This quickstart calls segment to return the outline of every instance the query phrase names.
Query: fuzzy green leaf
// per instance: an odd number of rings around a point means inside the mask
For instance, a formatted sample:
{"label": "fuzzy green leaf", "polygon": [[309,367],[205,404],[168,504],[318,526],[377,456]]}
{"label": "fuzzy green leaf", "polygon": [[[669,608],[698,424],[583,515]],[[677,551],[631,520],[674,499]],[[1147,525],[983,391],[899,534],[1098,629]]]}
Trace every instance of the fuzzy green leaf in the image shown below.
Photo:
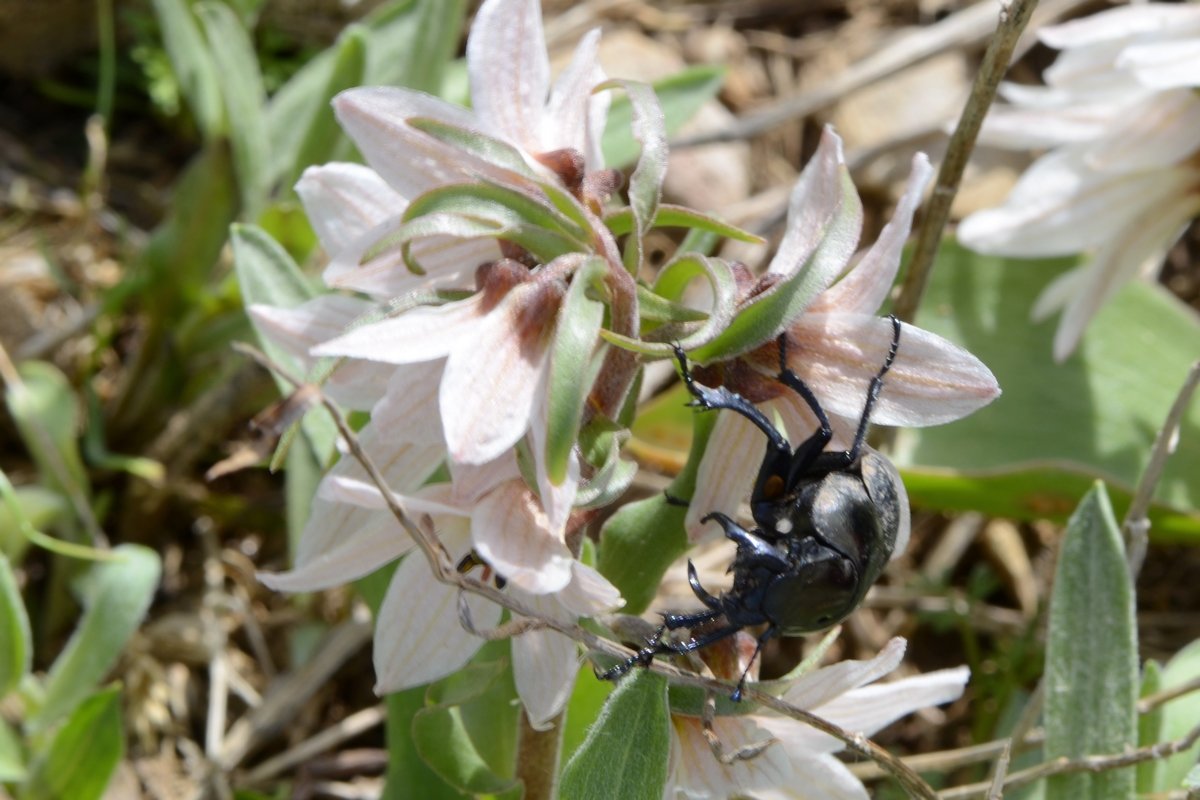
{"label": "fuzzy green leaf", "polygon": [[[711,66],[696,66],[651,83],[663,112],[667,135],[674,134],[709,100],[716,96],[724,80],[724,68]],[[631,134],[632,104],[626,95],[617,95],[613,100],[608,114],[606,127],[602,139],[602,148],[606,165],[621,168],[634,162],[639,153],[639,146]]]}
{"label": "fuzzy green leaf", "polygon": [[30,622],[20,591],[8,559],[0,553],[0,699],[15,687],[29,673],[32,660],[32,638]]}
{"label": "fuzzy green leaf", "polygon": [[124,752],[124,734],[121,717],[120,689],[111,687],[94,694],[82,702],[54,737],[47,750],[41,753],[32,765],[24,796],[33,800],[68,798],[75,800],[98,800],[103,794]]}
{"label": "fuzzy green leaf", "polygon": [[162,34],[162,40],[177,81],[200,131],[210,142],[225,131],[226,122],[222,103],[217,66],[186,0],[152,0]]}
{"label": "fuzzy green leaf", "polygon": [[562,775],[561,796],[575,798],[621,798],[625,800],[660,800],[665,786],[669,756],[669,716],[666,697],[666,680],[650,672],[638,670],[624,678],[608,699],[600,716],[585,740],[567,764]]}
{"label": "fuzzy green leaf", "polygon": [[212,57],[220,66],[216,73],[226,115],[231,122],[228,128],[244,218],[255,219],[265,203],[268,191],[270,152],[267,126],[264,111],[266,96],[253,43],[234,10],[224,3],[207,0],[196,5],[196,12],[203,23]]}
{"label": "fuzzy green leaf", "polygon": [[[682,206],[660,203],[657,207],[655,216],[649,227],[654,228],[680,228],[707,232],[717,236],[747,243],[758,244],[765,243],[763,238],[708,214]],[[615,236],[625,235],[634,229],[634,219],[632,210],[626,206],[605,216],[604,223]],[[678,252],[683,253],[691,252],[682,246]]]}
{"label": "fuzzy green leaf", "polygon": [[157,553],[140,545],[120,545],[113,550],[114,560],[94,563],[80,577],[76,585],[85,612],[69,641],[52,666],[46,679],[43,703],[28,720],[30,731],[43,731],[72,712],[82,700],[90,694],[117,661],[126,643],[142,622],[157,589],[161,573],[161,562]]}
{"label": "fuzzy green leaf", "polygon": [[[1138,743],[1140,747],[1150,746],[1164,741],[1165,723],[1165,709],[1160,706],[1138,716]],[[1166,790],[1164,778],[1166,762],[1161,759],[1153,759],[1139,764],[1136,769],[1136,790],[1139,795]],[[1158,662],[1151,660],[1145,663],[1140,689],[1139,697],[1144,698],[1162,690],[1162,667]]]}
{"label": "fuzzy green leaf", "polygon": [[[1200,719],[1200,693],[1192,692],[1168,702],[1163,709],[1163,741],[1181,738],[1189,733]],[[1200,678],[1200,640],[1196,640],[1185,647],[1169,660],[1163,669],[1161,680],[1162,687],[1166,689],[1180,686]],[[1160,776],[1160,789],[1164,791],[1179,788],[1200,757],[1200,742],[1187,750],[1171,757],[1163,763],[1163,770]]]}
{"label": "fuzzy green leaf", "polygon": [[[1069,522],[1060,551],[1050,605],[1045,677],[1045,754],[1047,759],[1121,753],[1137,745],[1136,703],[1138,684],[1138,663],[1133,592],[1119,529],[1102,484],[1097,483],[1084,498]],[[1127,769],[1090,774],[1084,773],[1055,776],[1047,780],[1047,796],[1088,800],[1128,800],[1134,795],[1135,771]]]}
{"label": "fuzzy green leaf", "polygon": [[78,439],[81,423],[81,410],[69,381],[57,367],[47,362],[29,361],[18,365],[22,381],[10,383],[6,388],[6,401],[18,430],[46,485],[68,496],[87,498],[90,492],[88,476],[80,454]]}

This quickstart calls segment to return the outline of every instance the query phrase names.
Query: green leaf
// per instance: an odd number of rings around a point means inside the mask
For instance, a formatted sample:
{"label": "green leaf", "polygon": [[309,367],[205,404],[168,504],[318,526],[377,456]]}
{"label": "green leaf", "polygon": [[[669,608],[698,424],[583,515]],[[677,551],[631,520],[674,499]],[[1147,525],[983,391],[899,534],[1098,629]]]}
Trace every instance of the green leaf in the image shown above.
{"label": "green leaf", "polygon": [[476,158],[536,181],[537,177],[527,164],[519,151],[507,143],[470,129],[460,127],[437,119],[422,117],[411,117],[406,120],[407,124],[437,140],[443,142]]}
{"label": "green leaf", "polygon": [[573,798],[609,798],[659,800],[663,797],[670,752],[669,721],[665,679],[648,671],[638,670],[623,679],[610,696],[598,720],[564,769],[561,785],[561,796]]}
{"label": "green leaf", "polygon": [[[761,237],[710,215],[682,206],[660,203],[657,207],[655,216],[649,227],[654,228],[679,228],[702,231],[733,240],[761,245],[766,241]],[[605,224],[615,236],[626,235],[634,229],[633,211],[626,206],[603,217]],[[681,246],[678,252],[686,253],[691,251]]]}
{"label": "green leaf", "polygon": [[4,719],[0,717],[0,782],[20,782],[25,780],[27,775],[26,756],[23,745],[17,733]]}
{"label": "green leaf", "polygon": [[616,688],[612,681],[597,679],[593,667],[585,661],[576,677],[571,697],[567,703],[561,751],[563,763],[568,762],[586,739],[589,732],[599,717],[608,698]]}
{"label": "green leaf", "polygon": [[[296,182],[305,168],[330,160],[342,135],[331,105],[332,98],[341,91],[362,84],[366,63],[366,54],[369,35],[364,26],[353,24],[342,31],[332,49],[332,64],[318,90],[304,95],[309,104],[305,111],[288,119],[277,118],[271,112],[275,109],[274,99],[268,109],[269,129],[274,133],[277,126],[299,128],[302,134],[293,151],[283,150],[274,135],[271,139],[275,162],[281,169],[274,174],[287,175],[289,187]],[[307,119],[306,126],[298,121]]]}
{"label": "green leaf", "polygon": [[207,0],[196,5],[196,12],[203,23],[213,58],[220,66],[216,73],[229,126],[228,133],[231,141],[243,215],[250,219],[256,218],[265,203],[268,190],[270,153],[268,130],[264,113],[266,95],[253,44],[248,33],[233,10],[224,3]]}
{"label": "green leaf", "polygon": [[154,551],[140,545],[121,545],[113,549],[116,560],[93,563],[80,577],[76,585],[84,610],[79,624],[47,675],[43,703],[28,720],[28,728],[35,732],[43,731],[72,712],[82,699],[88,696],[114,665],[126,643],[143,620],[157,589],[161,573],[161,561]]}
{"label": "green leaf", "polygon": [[[1019,518],[1065,518],[1082,486],[1097,478],[1104,479],[1120,511],[1144,469],[1154,440],[1194,358],[1200,335],[1200,318],[1159,286],[1136,281],[1124,287],[1091,323],[1076,354],[1060,365],[1052,362],[1051,345],[1057,319],[1031,325],[1029,311],[1044,286],[1075,262],[1066,259],[1025,261],[980,256],[948,241],[943,244],[916,324],[966,347],[992,370],[1004,391],[1000,399],[968,417],[941,427],[900,430],[894,451],[914,504],[940,509],[975,508],[995,515]],[[1200,542],[1200,434],[1200,404],[1195,402],[1183,421],[1179,445],[1168,461],[1151,512],[1153,540]]]}
{"label": "green leaf", "polygon": [[405,11],[404,24],[383,25],[375,23],[379,48],[378,57],[374,52],[368,84],[399,85],[439,95],[446,71],[457,51],[461,35],[466,8],[466,0],[418,0]]}
{"label": "green leaf", "polygon": [[[1138,721],[1138,747],[1146,747],[1164,741],[1165,721],[1165,712],[1163,707],[1159,706],[1139,716]],[[1165,772],[1165,761],[1161,759],[1153,759],[1138,764],[1136,768],[1136,790],[1139,795],[1160,791],[1164,791],[1168,788],[1162,779]],[[1162,690],[1162,666],[1157,662],[1149,659],[1144,666],[1139,697],[1145,698]]]}
{"label": "green leaf", "polygon": [[24,602],[8,559],[0,553],[0,700],[15,687],[30,671],[32,659],[31,627]]}
{"label": "green leaf", "polygon": [[643,256],[643,240],[656,216],[667,165],[667,150],[665,121],[662,110],[652,88],[645,84],[631,81],[614,81],[600,86],[605,89],[610,85],[619,85],[624,88],[630,104],[632,136],[641,146],[636,166],[630,179],[628,191],[630,209],[634,224],[623,255],[625,266],[634,276],[640,273]]}
{"label": "green leaf", "polygon": [[25,523],[36,529],[47,528],[70,515],[69,505],[62,494],[37,485],[27,485],[14,488],[12,495],[17,507],[11,509],[8,502],[0,502],[0,554],[6,555],[11,562],[19,563],[30,543],[22,527]]}
{"label": "green leaf", "polygon": [[[709,100],[716,96],[724,80],[724,68],[715,66],[698,66],[689,68],[651,84],[663,112],[667,135],[674,134]],[[628,96],[620,95],[613,98],[602,139],[602,147],[605,163],[610,166],[621,167],[632,164],[639,154],[639,147],[630,132],[633,112]]]}
{"label": "green leaf", "polygon": [[[1175,740],[1187,735],[1200,719],[1200,693],[1192,692],[1168,702],[1163,709],[1163,740]],[[1161,681],[1162,688],[1167,689],[1180,686],[1200,678],[1200,638],[1185,647],[1169,660],[1163,670]],[[1163,791],[1178,788],[1200,757],[1200,742],[1188,750],[1171,757],[1164,762],[1160,780],[1160,786]]]}
{"label": "green leaf", "polygon": [[602,258],[588,258],[575,272],[559,312],[550,354],[545,452],[547,474],[553,483],[560,485],[566,476],[570,453],[578,437],[585,401],[594,379],[592,360],[604,314],[603,304],[588,297],[588,289],[602,281],[607,268]]}
{"label": "green leaf", "polygon": [[81,411],[69,381],[57,367],[47,362],[28,361],[19,364],[20,382],[10,382],[6,388],[6,401],[22,439],[36,463],[46,485],[66,495],[86,499],[90,493],[88,476],[79,452],[78,439],[81,423]]}
{"label": "green leaf", "polygon": [[[1138,683],[1136,628],[1132,588],[1119,529],[1102,484],[1097,483],[1082,501],[1069,522],[1062,542],[1050,603],[1045,675],[1045,752],[1047,760],[1123,752],[1137,745],[1136,703]],[[1047,780],[1047,796],[1089,800],[1128,800],[1134,794],[1135,772],[1128,769],[1056,776]]]}
{"label": "green leaf", "polygon": [[[317,292],[285,250],[260,228],[248,225],[235,225],[231,232],[234,265],[245,305],[257,303],[288,308],[295,307],[317,296]],[[327,464],[332,455],[337,437],[336,425],[323,408],[304,415],[301,425],[314,457],[319,464]],[[259,340],[263,349],[273,360],[290,369],[293,375],[305,375],[303,365],[293,356],[269,341]],[[290,393],[292,386],[277,376],[273,376],[283,395]]]}
{"label": "green leaf", "polygon": [[807,261],[791,275],[739,309],[728,326],[706,344],[690,353],[693,358],[702,363],[733,357],[774,339],[798,316],[811,301],[843,267],[847,241],[858,240],[862,222],[862,204],[846,165],[838,164],[841,201],[823,230],[819,232],[820,243]]}
{"label": "green leaf", "polygon": [[119,687],[112,687],[96,693],[84,700],[57,733],[46,751],[40,754],[32,766],[24,797],[34,800],[68,798],[75,800],[96,800],[102,796],[124,752],[124,734],[122,725]]}
{"label": "green leaf", "polygon": [[[517,715],[512,700],[515,695],[510,678],[504,687],[500,678],[509,676],[505,659],[473,663],[430,688],[428,699],[433,705],[417,712],[413,719],[413,738],[418,751],[427,764],[446,781],[460,790],[475,794],[495,794],[510,791],[519,784],[512,777],[499,774],[496,763],[490,763],[484,752],[499,743],[515,741]],[[482,714],[470,706],[481,703],[487,712]],[[472,734],[472,725],[485,728]],[[511,774],[511,751],[506,766]]]}
{"label": "green leaf", "polygon": [[163,43],[182,93],[186,100],[199,129],[207,140],[211,141],[225,132],[225,121],[218,79],[218,69],[186,0],[152,0],[162,34]]}

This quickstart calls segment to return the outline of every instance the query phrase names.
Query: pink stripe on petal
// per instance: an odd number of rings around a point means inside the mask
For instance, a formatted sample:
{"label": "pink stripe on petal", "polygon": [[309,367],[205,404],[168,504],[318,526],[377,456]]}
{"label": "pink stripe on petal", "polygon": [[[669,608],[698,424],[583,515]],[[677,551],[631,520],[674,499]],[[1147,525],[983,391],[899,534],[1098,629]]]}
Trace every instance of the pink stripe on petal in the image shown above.
{"label": "pink stripe on petal", "polygon": [[600,109],[595,109],[596,101],[602,101],[604,115],[612,94],[608,92],[593,94],[592,88],[607,79],[597,60],[600,29],[594,29],[586,34],[576,47],[571,63],[559,76],[552,87],[543,121],[544,128],[541,132],[542,149],[547,151],[570,147],[576,150],[586,158],[588,168],[594,170],[604,165],[594,158],[599,151],[599,141],[603,128],[597,129],[593,118]]}
{"label": "pink stripe on petal", "polygon": [[786,701],[806,710],[815,710],[849,691],[873,682],[895,670],[902,660],[906,647],[906,640],[894,636],[875,657],[865,661],[847,660],[824,667],[800,677],[782,696]]}
{"label": "pink stripe on petal", "polygon": [[900,718],[920,709],[949,703],[961,697],[971,673],[966,666],[913,676],[888,683],[881,683],[852,690],[826,704],[812,710],[825,719],[849,730],[860,731],[869,736]]}
{"label": "pink stripe on petal", "polygon": [[719,417],[710,436],[698,470],[695,489],[685,519],[685,525],[690,541],[695,542],[720,530],[715,522],[701,524],[700,519],[711,512],[722,512],[736,519],[741,504],[749,495],[766,448],[766,439],[763,433],[745,418],[728,411],[719,411]]}
{"label": "pink stripe on petal", "polygon": [[517,691],[526,710],[531,726],[536,730],[548,730],[555,716],[562,711],[570,695],[579,666],[579,660],[576,643],[556,631],[548,630],[533,630],[514,638],[512,646],[513,662],[513,675]]}
{"label": "pink stripe on petal", "polygon": [[467,61],[473,107],[489,133],[499,133],[502,137],[532,153],[540,149],[538,136],[550,81],[550,69],[544,38],[539,0],[486,0],[478,11],[467,42]]}
{"label": "pink stripe on petal", "polygon": [[482,295],[474,295],[466,299],[437,306],[420,306],[370,324],[365,324],[313,349],[315,356],[342,356],[367,359],[392,364],[403,364],[426,361],[444,357],[457,345],[464,342],[474,342],[480,325]]}
{"label": "pink stripe on petal", "polygon": [[391,217],[400,217],[407,205],[406,199],[396,192],[374,171],[362,165],[346,163],[331,163],[322,166],[306,168],[295,188],[305,208],[306,213],[327,253],[335,254],[350,246],[363,234]]}
{"label": "pink stripe on petal", "polygon": [[[787,232],[768,268],[768,273],[786,276],[790,276],[803,266],[821,243],[834,219],[839,214],[845,201],[846,185],[842,178],[846,169],[841,140],[829,125],[825,127],[816,152],[804,168],[790,196],[787,223]],[[831,283],[837,272],[828,276]]]}
{"label": "pink stripe on petal", "polygon": [[472,512],[472,534],[475,548],[481,557],[501,575],[517,587],[532,594],[545,594],[562,590],[571,581],[573,560],[563,541],[563,530],[549,530],[546,517],[537,500],[522,481],[514,480],[497,488],[479,501]]}
{"label": "pink stripe on petal", "polygon": [[[433,576],[425,559],[415,552],[399,564],[390,584],[376,620],[374,662],[377,679],[376,694],[385,694],[428,683],[458,670],[468,662],[484,641],[468,632],[460,625],[458,609],[459,589],[438,582]],[[500,621],[501,611],[499,606],[475,595],[467,594],[473,625],[480,629],[493,627]]]}

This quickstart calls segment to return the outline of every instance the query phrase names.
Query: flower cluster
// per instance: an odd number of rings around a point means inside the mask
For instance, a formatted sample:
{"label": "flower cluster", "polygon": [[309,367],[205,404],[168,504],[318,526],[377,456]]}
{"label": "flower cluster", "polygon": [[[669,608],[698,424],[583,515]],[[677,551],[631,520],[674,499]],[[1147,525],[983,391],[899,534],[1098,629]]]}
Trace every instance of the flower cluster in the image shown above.
{"label": "flower cluster", "polygon": [[981,252],[1018,257],[1054,256],[1087,253],[1084,263],[1056,279],[1044,291],[1032,310],[1035,320],[1063,311],[1054,342],[1054,356],[1062,361],[1075,349],[1089,321],[1125,282],[1139,274],[1153,276],[1189,220],[1200,213],[1200,35],[1200,7],[1186,4],[1149,3],[1113,9],[1039,31],[1042,42],[1063,52],[1044,75],[1044,88],[1007,84],[1000,89],[1009,104],[994,108],[985,123],[980,142],[1016,149],[1048,149],[1020,179],[1002,207],[972,213],[958,228],[961,242]]}
{"label": "flower cluster", "polygon": [[[700,315],[661,287],[639,285],[643,236],[659,214],[665,143],[662,113],[645,87],[607,82],[596,61],[598,33],[586,35],[568,67],[551,83],[537,0],[485,0],[475,20],[466,50],[473,105],[469,111],[417,92],[391,88],[354,89],[335,98],[336,114],[367,162],[309,168],[296,187],[329,258],[325,283],[356,295],[328,294],[296,308],[254,306],[249,310],[261,334],[310,364],[336,360],[325,387],[335,400],[371,415],[358,437],[400,504],[457,559],[484,564],[505,582],[505,591],[546,617],[570,622],[619,608],[620,592],[580,558],[579,538],[592,508],[610,503],[628,486],[630,471],[619,456],[619,437],[642,356],[668,357],[675,341],[729,386],[778,413],[796,440],[813,429],[812,413],[782,392],[775,380],[780,336],[787,339],[790,366],[821,398],[843,443],[858,424],[868,386],[891,342],[892,324],[876,314],[890,288],[930,166],[919,156],[895,219],[855,264],[863,213],[835,134],[829,129],[791,196],[787,233],[765,274],[756,279],[742,266],[695,256],[683,272],[706,275],[716,290],[711,311]],[[381,492],[353,459],[344,458],[325,476],[291,571],[262,577],[269,586],[286,591],[315,591],[361,577],[408,553],[414,544],[389,515]],[[423,559],[409,556],[399,562],[377,620],[374,655],[380,693],[428,683],[463,667],[483,641],[459,625],[456,590],[437,582]],[[902,342],[874,416],[887,424],[930,425],[957,419],[999,394],[993,375],[972,355],[932,333],[904,324]],[[569,695],[580,659],[575,643],[553,630],[530,630],[512,639],[517,692],[534,727],[550,725]],[[873,663],[837,667],[844,678],[812,691],[797,683],[797,702],[871,729],[922,704],[948,700],[962,690],[963,673],[905,702],[882,701],[868,721],[851,714],[859,687],[894,666],[903,645],[891,646]],[[739,417],[723,413],[701,468],[694,513],[736,509],[762,452]],[[628,209],[611,207],[617,178],[603,164],[599,143],[612,90],[626,90],[642,155],[630,180]],[[779,720],[757,721],[792,752],[795,743],[814,744]],[[471,596],[472,619],[479,628],[499,623],[502,608]],[[699,227],[720,225],[697,213],[673,209],[674,219]],[[691,746],[681,732],[674,762],[687,764]],[[821,765],[836,747],[820,742]],[[652,301],[655,316],[639,312]]]}

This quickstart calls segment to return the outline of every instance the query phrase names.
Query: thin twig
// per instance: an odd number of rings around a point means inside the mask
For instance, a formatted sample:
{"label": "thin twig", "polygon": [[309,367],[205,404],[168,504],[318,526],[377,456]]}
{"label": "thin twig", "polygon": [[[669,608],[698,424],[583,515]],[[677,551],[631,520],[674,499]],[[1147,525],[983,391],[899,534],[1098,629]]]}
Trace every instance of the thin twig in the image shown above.
{"label": "thin twig", "polygon": [[[1088,772],[1095,773],[1133,766],[1147,761],[1163,759],[1188,750],[1200,740],[1200,725],[1196,725],[1185,737],[1169,742],[1164,742],[1116,754],[1086,756],[1073,759],[1064,756],[1008,775],[1003,784],[1004,790],[1023,785],[1057,775]],[[937,796],[938,800],[963,800],[967,798],[985,797],[991,786],[991,782],[981,782],[957,787],[940,792]]]}
{"label": "thin twig", "polygon": [[[1041,744],[1044,740],[1044,730],[1035,728],[1022,741],[1011,737],[944,751],[907,756],[901,760],[917,772],[946,772],[988,761],[1002,753],[1013,742],[1012,749],[1019,752]],[[885,775],[873,761],[847,765],[851,772],[861,780],[875,780]]]}
{"label": "thin twig", "polygon": [[1195,678],[1182,684],[1145,696],[1139,700],[1136,707],[1139,714],[1145,714],[1164,704],[1187,694],[1200,690],[1200,678]]}
{"label": "thin twig", "polygon": [[911,322],[921,301],[951,208],[969,158],[986,114],[994,99],[1001,79],[1007,70],[1013,51],[1037,4],[1037,0],[1013,0],[1002,6],[999,26],[985,53],[969,97],[949,142],[918,236],[910,266],[893,310],[894,314],[902,320]]}
{"label": "thin twig", "polygon": [[[316,387],[309,387],[319,394],[323,406],[329,411],[351,455],[364,469],[382,496],[389,510],[426,556],[437,580],[484,597],[518,615],[536,619],[544,625],[582,644],[591,651],[620,659],[628,657],[634,652],[603,638],[578,625],[543,616],[526,604],[490,585],[458,572],[436,535],[416,524],[396,499],[378,468],[362,447],[337,405]],[[932,788],[902,761],[863,735],[849,732],[819,717],[752,686],[746,686],[744,693],[747,698],[788,717],[805,723],[841,741],[851,750],[875,761],[899,782],[911,796],[925,800],[936,800]],[[654,662],[646,668],[680,684],[730,693],[736,688],[735,683],[683,673],[668,665]],[[256,348],[239,343],[235,347],[297,388],[308,386]]]}
{"label": "thin twig", "polygon": [[382,723],[386,716],[386,708],[381,704],[357,712],[283,752],[265,761],[244,775],[238,783],[239,786],[252,786],[266,781],[303,762],[307,761],[318,754],[329,750],[341,743],[362,733]]}
{"label": "thin twig", "polygon": [[1148,513],[1153,496],[1164,470],[1167,459],[1174,449],[1182,419],[1188,408],[1193,394],[1200,383],[1200,359],[1192,364],[1182,385],[1153,444],[1149,460],[1139,480],[1132,500],[1122,525],[1131,577],[1135,579],[1140,570],[1146,554],[1150,524]]}
{"label": "thin twig", "polygon": [[988,791],[986,800],[1001,800],[1004,786],[1004,779],[1007,774],[1011,756],[1012,739],[1004,740],[1004,747],[995,764],[990,787]]}

